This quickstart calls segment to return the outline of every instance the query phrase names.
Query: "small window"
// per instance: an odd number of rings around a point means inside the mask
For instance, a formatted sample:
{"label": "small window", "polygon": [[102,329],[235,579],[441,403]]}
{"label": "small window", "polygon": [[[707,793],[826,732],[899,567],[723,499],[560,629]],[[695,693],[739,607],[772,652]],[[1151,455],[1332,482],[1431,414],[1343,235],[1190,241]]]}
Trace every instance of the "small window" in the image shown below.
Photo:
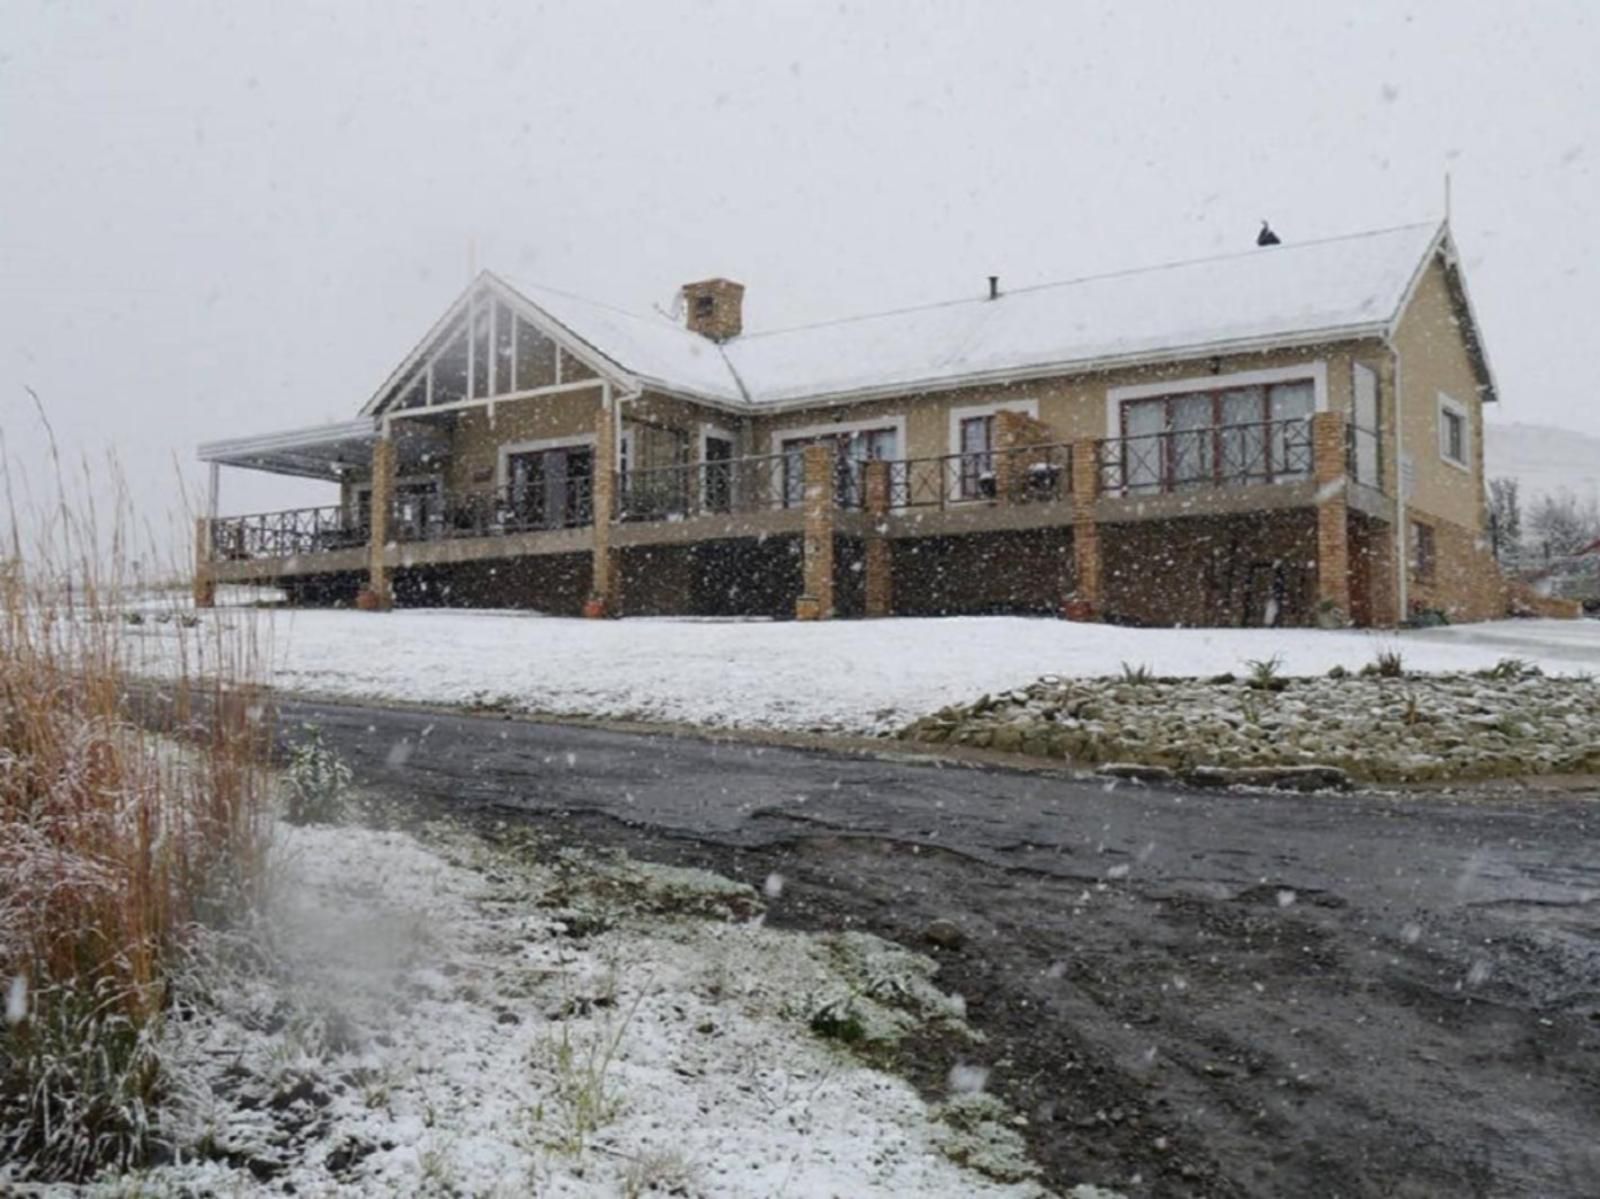
{"label": "small window", "polygon": [[1430,583],[1434,581],[1436,569],[1436,546],[1434,529],[1430,525],[1413,520],[1411,527],[1412,537],[1412,566],[1413,574],[1419,582]]}
{"label": "small window", "polygon": [[1464,407],[1448,397],[1440,395],[1439,404],[1439,442],[1441,459],[1464,469],[1469,469],[1470,434],[1467,414]]}
{"label": "small window", "polygon": [[703,294],[695,297],[694,305],[697,318],[710,318],[715,312],[715,297],[708,294]]}

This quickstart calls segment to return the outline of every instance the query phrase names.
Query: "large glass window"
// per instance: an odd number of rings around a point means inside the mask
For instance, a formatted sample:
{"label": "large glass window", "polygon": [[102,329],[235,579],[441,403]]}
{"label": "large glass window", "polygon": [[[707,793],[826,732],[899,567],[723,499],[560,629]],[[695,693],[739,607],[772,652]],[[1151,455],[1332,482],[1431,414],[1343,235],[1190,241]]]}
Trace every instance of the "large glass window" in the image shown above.
{"label": "large glass window", "polygon": [[1125,402],[1122,406],[1121,472],[1125,491],[1170,490],[1225,483],[1276,482],[1309,476],[1311,469],[1310,417],[1315,403],[1313,382],[1308,379],[1271,384],[1184,393]]}
{"label": "large glass window", "polygon": [[818,444],[831,446],[834,452],[836,496],[845,506],[858,506],[861,499],[856,484],[861,478],[860,464],[869,461],[895,460],[899,455],[898,429],[886,427],[833,434],[784,439],[782,443],[783,465],[783,502],[786,507],[800,506],[804,498],[804,451],[808,446]]}
{"label": "large glass window", "polygon": [[593,449],[588,446],[569,446],[509,455],[507,459],[507,523],[516,528],[560,528],[590,523],[592,513]]}
{"label": "large glass window", "polygon": [[515,337],[515,390],[522,391],[554,385],[556,381],[557,346],[534,326],[518,316]]}

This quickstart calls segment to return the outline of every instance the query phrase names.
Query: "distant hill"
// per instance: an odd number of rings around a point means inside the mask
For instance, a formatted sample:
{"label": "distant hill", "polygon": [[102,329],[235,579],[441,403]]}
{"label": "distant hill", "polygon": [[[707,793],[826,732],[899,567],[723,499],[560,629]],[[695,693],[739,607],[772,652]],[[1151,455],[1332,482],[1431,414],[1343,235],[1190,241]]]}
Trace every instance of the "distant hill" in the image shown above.
{"label": "distant hill", "polygon": [[1553,426],[1518,423],[1491,423],[1485,426],[1486,475],[1489,479],[1508,477],[1519,480],[1524,511],[1539,496],[1569,490],[1581,500],[1600,499],[1600,437]]}

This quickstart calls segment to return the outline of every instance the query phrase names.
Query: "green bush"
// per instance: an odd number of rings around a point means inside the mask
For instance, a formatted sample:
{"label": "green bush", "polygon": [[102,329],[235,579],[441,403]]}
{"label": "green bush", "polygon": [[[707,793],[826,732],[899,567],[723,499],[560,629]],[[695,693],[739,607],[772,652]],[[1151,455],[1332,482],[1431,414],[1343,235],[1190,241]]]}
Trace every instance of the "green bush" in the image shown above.
{"label": "green bush", "polygon": [[291,745],[285,778],[285,802],[284,817],[292,824],[342,824],[350,818],[352,806],[352,772],[348,764],[324,741],[320,730],[308,725],[302,727],[300,739]]}

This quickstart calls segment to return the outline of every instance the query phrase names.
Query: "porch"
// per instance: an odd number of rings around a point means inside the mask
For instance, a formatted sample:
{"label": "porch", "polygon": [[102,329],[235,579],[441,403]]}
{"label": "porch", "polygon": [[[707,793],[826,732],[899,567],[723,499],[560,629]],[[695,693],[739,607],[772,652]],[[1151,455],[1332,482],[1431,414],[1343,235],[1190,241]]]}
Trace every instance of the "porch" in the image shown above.
{"label": "porch", "polygon": [[[651,549],[791,543],[798,570],[796,614],[821,617],[854,610],[871,616],[929,608],[917,571],[894,569],[895,546],[928,560],[930,547],[993,540],[993,549],[1011,553],[1006,537],[1056,529],[1032,555],[1031,574],[1049,574],[1061,612],[1092,619],[1108,612],[1104,549],[1121,526],[1299,511],[1316,531],[1315,604],[1352,614],[1350,542],[1383,542],[1371,529],[1393,518],[1376,461],[1337,414],[1309,418],[1066,443],[1049,439],[1050,430],[1025,416],[1006,422],[992,451],[860,461],[821,444],[781,453],[599,472],[561,472],[483,488],[391,487],[386,501],[373,504],[382,486],[340,505],[203,520],[197,545],[200,584],[285,582],[337,574],[363,581],[366,594],[382,600],[393,573],[562,556],[592,559],[590,611],[630,612],[624,576],[670,558]],[[405,455],[376,438],[369,461],[375,473],[399,474]],[[1377,618],[1365,598],[1355,601],[1356,615]],[[631,554],[636,568],[620,569]],[[854,587],[859,601],[843,602]]]}

